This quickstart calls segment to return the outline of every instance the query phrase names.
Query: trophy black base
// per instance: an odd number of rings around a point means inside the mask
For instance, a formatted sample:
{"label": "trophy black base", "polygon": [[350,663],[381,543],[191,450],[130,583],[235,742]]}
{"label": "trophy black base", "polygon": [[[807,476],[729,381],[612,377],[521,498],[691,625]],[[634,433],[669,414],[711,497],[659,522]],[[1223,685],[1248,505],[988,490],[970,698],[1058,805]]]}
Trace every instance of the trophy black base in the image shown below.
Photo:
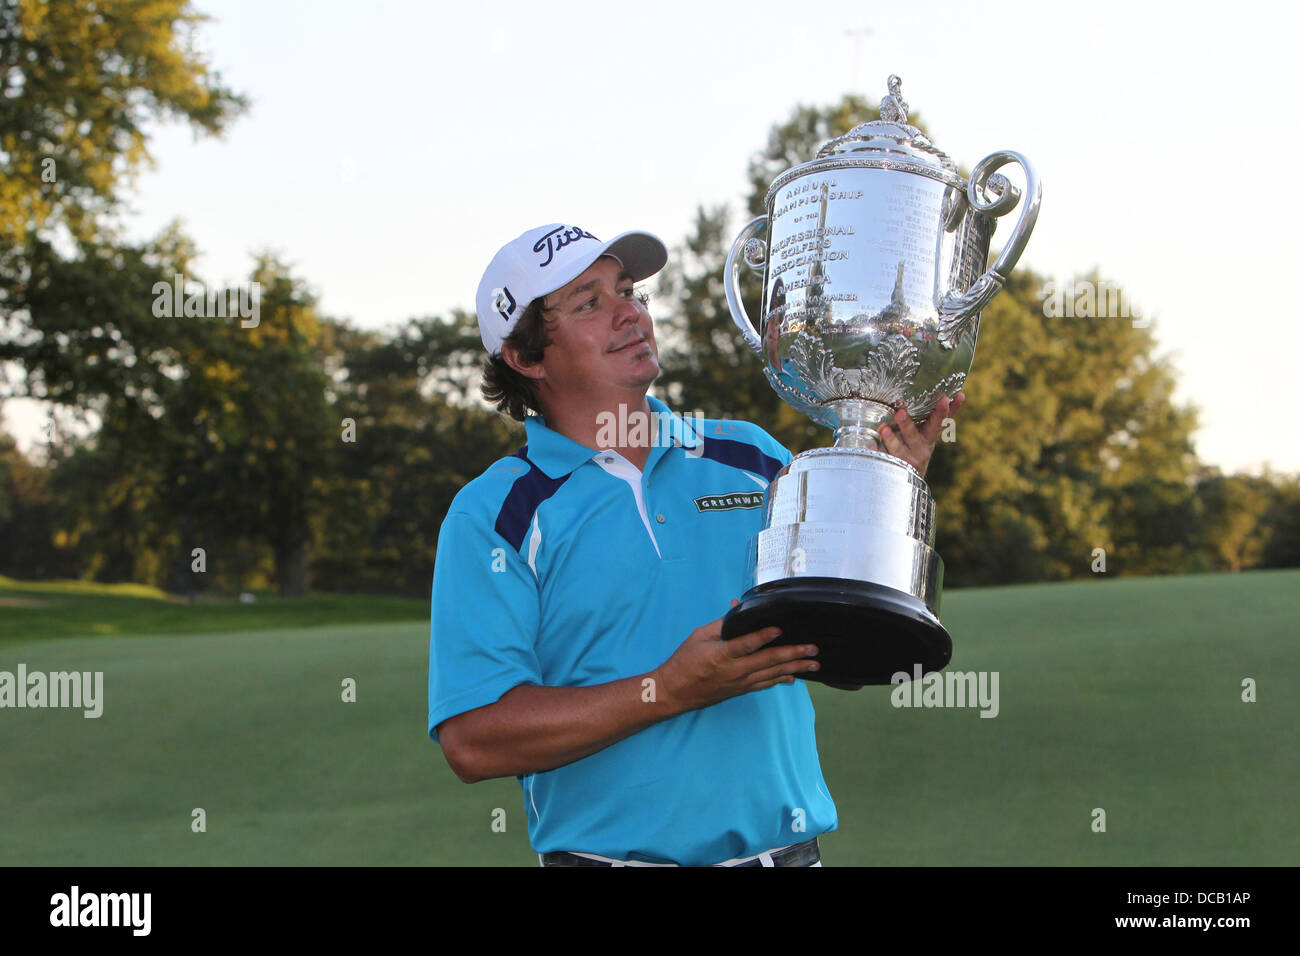
{"label": "trophy black base", "polygon": [[922,675],[943,669],[951,659],[952,641],[947,631],[921,601],[908,594],[886,586],[845,579],[810,577],[774,581],[751,589],[723,620],[722,639],[729,639],[767,627],[780,626],[782,634],[769,645],[816,644],[821,667],[817,672],[799,674],[803,679],[832,684],[874,685],[889,684],[896,673],[903,672],[912,677],[918,664]]}

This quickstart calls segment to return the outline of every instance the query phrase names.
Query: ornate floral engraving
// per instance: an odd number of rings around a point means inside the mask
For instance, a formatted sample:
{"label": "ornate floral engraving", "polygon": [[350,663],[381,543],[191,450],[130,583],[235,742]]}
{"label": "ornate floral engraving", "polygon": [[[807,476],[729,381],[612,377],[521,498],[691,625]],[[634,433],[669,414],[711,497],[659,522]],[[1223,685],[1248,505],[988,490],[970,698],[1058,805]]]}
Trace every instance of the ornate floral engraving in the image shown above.
{"label": "ornate floral engraving", "polygon": [[806,396],[788,386],[784,381],[769,368],[765,367],[763,371],[769,383],[781,398],[790,406],[816,423],[832,429],[837,428],[838,421],[834,413],[828,406],[815,404],[809,401]]}
{"label": "ornate floral engraving", "polygon": [[844,370],[835,365],[835,355],[825,347],[818,336],[807,332],[800,332],[791,345],[789,362],[801,384],[803,393],[811,399],[822,402],[852,395]]}
{"label": "ornate floral engraving", "polygon": [[947,294],[940,304],[940,324],[937,336],[939,342],[946,349],[952,349],[964,334],[973,329],[983,308],[994,298],[1001,289],[1005,280],[991,269],[986,272],[964,293],[959,295]]}
{"label": "ornate floral engraving", "polygon": [[897,334],[882,341],[870,354],[862,371],[860,385],[854,392],[861,397],[894,406],[902,403],[920,365],[917,348],[903,335]]}
{"label": "ornate floral engraving", "polygon": [[957,372],[944,377],[932,388],[919,394],[908,403],[908,413],[914,419],[919,420],[929,415],[934,410],[941,396],[953,397],[959,391],[967,377],[967,373]]}

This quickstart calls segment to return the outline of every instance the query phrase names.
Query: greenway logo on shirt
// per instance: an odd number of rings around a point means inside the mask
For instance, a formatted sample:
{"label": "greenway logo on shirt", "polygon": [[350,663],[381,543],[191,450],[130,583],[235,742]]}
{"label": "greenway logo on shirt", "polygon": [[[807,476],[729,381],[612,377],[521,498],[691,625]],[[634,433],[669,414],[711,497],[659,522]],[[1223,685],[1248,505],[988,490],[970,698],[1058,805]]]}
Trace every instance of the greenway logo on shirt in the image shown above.
{"label": "greenway logo on shirt", "polygon": [[761,508],[764,502],[764,492],[738,492],[736,493],[704,496],[693,499],[698,511],[702,513],[727,510]]}

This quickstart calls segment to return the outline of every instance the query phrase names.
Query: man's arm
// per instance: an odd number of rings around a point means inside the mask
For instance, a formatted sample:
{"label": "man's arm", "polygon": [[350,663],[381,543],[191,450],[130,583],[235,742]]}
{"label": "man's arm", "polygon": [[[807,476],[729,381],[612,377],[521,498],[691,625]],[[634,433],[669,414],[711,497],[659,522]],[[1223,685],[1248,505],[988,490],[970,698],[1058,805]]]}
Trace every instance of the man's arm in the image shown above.
{"label": "man's arm", "polygon": [[438,725],[438,737],[450,766],[462,782],[473,783],[492,778],[545,771],[594,753],[671,715],[665,702],[642,703],[642,677],[634,677],[589,687],[553,687],[523,684],[511,689],[496,702],[452,717]]}
{"label": "man's arm", "polygon": [[516,686],[492,704],[459,714],[438,724],[438,738],[453,772],[464,782],[547,771],[588,756],[658,722],[744,693],[794,681],[796,673],[818,669],[818,662],[807,659],[818,652],[814,645],[801,645],[764,648],[781,633],[778,628],[767,628],[724,642],[720,639],[722,618],[696,629],[665,664],[649,673],[589,687]]}

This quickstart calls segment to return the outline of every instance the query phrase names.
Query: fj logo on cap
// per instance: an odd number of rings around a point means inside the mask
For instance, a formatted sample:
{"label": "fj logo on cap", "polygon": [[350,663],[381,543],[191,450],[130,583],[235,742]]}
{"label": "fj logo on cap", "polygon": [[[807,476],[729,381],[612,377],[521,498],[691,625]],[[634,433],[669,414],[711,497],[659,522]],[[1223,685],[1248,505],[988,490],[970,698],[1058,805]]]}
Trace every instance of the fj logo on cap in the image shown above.
{"label": "fj logo on cap", "polygon": [[516,301],[507,288],[493,290],[493,306],[504,319],[508,322],[516,307]]}
{"label": "fj logo on cap", "polygon": [[546,258],[538,266],[542,268],[548,266],[552,261],[556,252],[571,243],[584,239],[599,241],[594,235],[578,227],[571,227],[559,226],[539,238],[533,247],[533,251],[540,254],[545,253]]}

